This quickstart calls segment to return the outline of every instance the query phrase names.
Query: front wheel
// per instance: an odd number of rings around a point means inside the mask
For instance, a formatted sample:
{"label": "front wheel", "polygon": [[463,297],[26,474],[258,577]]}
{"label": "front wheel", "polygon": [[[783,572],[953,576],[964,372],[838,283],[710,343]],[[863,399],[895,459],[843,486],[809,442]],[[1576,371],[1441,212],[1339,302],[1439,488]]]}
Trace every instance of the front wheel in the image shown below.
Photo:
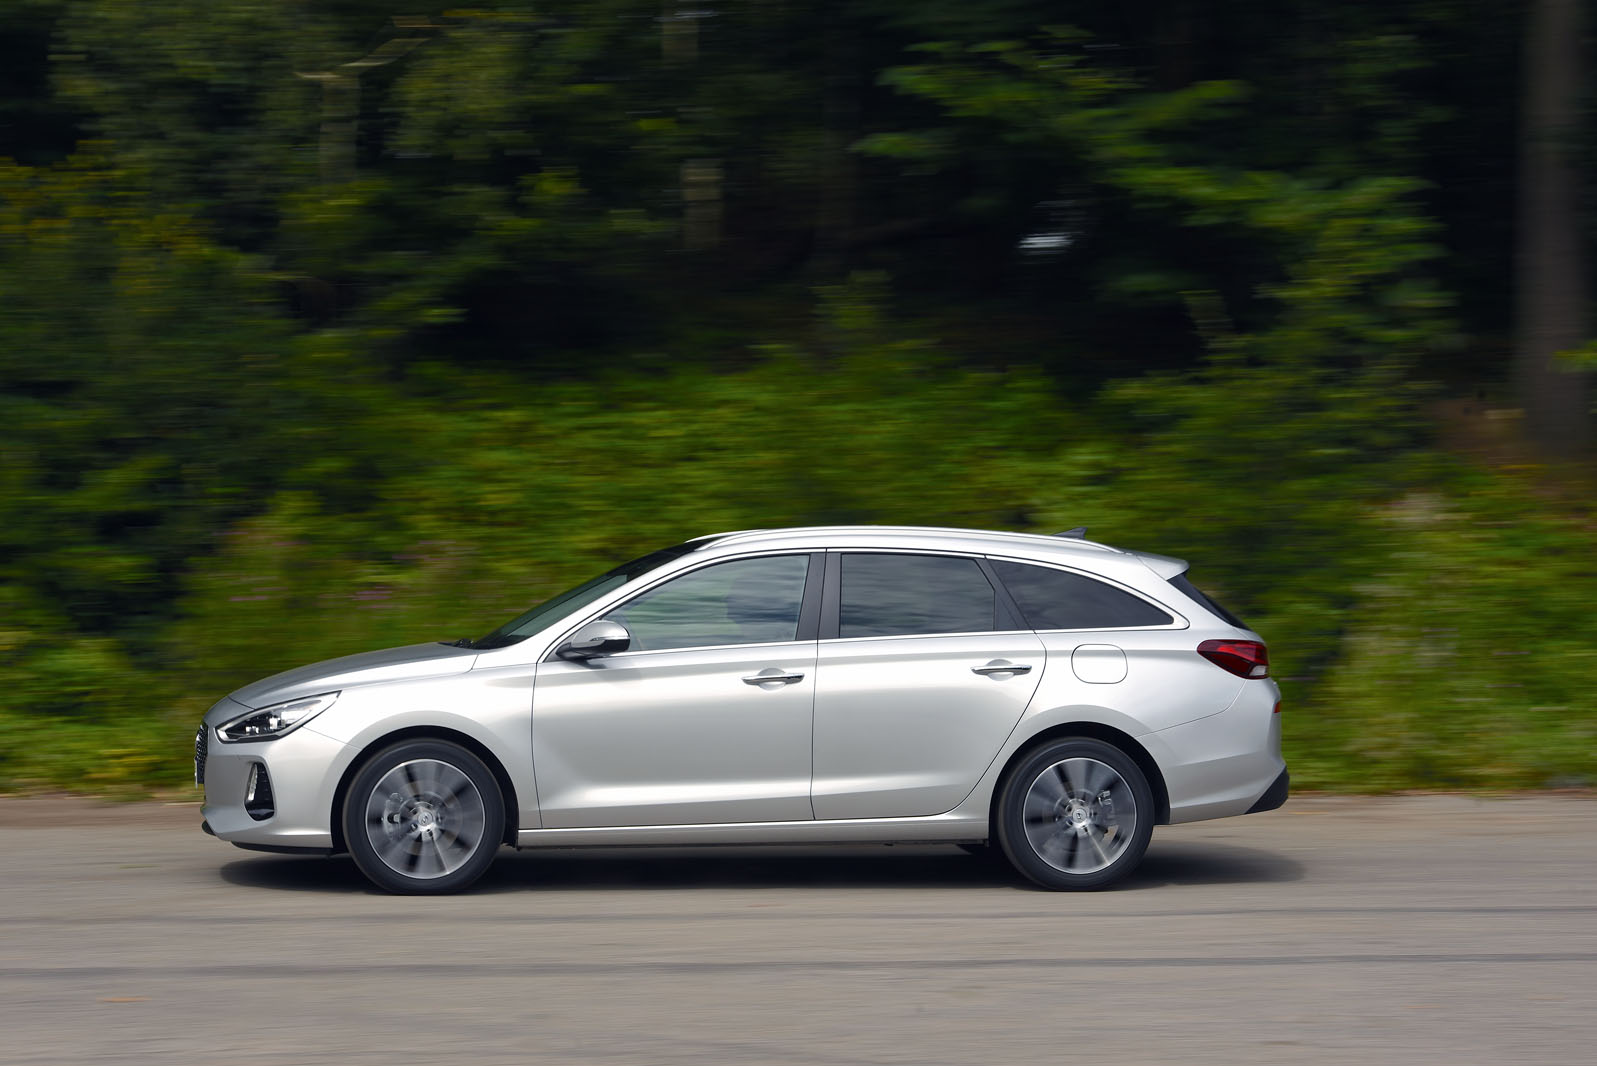
{"label": "front wheel", "polygon": [[1085,738],[1067,738],[1043,744],[1014,767],[1002,783],[998,827],[1001,846],[1013,865],[1032,881],[1049,889],[1088,889],[1104,887],[1126,876],[1139,864],[1151,837],[1155,807],[1146,777],[1134,761],[1113,745]]}
{"label": "front wheel", "polygon": [[398,894],[438,894],[459,891],[477,880],[493,860],[504,833],[504,804],[496,779],[481,759],[458,745],[437,739],[402,742],[376,753],[360,769],[351,785],[342,810],[345,840],[356,865],[378,887]]}

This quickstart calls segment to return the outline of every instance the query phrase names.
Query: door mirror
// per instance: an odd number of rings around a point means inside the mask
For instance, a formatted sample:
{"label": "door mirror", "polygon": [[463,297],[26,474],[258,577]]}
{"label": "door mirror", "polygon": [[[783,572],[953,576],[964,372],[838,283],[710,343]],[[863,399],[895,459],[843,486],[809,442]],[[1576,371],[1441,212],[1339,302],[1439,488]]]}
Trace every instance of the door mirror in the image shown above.
{"label": "door mirror", "polygon": [[596,658],[626,651],[631,644],[631,635],[623,625],[607,619],[601,619],[586,624],[555,650],[555,656],[568,661],[583,662]]}

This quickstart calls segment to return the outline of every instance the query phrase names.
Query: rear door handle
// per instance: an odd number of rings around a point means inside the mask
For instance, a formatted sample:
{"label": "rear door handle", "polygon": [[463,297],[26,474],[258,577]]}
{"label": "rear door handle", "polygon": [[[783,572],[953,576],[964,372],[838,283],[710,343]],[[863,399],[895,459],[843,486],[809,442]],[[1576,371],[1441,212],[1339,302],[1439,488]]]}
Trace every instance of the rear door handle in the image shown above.
{"label": "rear door handle", "polygon": [[989,675],[1003,673],[1025,674],[1033,668],[1028,664],[1015,664],[1002,660],[995,660],[983,666],[972,668],[972,672],[979,675]]}
{"label": "rear door handle", "polygon": [[757,674],[743,677],[744,683],[757,686],[772,683],[791,684],[802,680],[806,676],[802,673],[792,673],[784,672],[776,668],[769,668]]}

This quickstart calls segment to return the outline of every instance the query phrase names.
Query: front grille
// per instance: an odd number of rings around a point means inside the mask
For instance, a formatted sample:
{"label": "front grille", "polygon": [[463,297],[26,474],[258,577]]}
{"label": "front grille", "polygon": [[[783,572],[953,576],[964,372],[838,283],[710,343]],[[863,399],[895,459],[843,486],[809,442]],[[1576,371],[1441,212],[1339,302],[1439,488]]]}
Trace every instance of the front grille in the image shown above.
{"label": "front grille", "polygon": [[196,786],[203,786],[205,782],[205,765],[208,747],[208,730],[203,724],[196,734],[194,748],[194,778]]}

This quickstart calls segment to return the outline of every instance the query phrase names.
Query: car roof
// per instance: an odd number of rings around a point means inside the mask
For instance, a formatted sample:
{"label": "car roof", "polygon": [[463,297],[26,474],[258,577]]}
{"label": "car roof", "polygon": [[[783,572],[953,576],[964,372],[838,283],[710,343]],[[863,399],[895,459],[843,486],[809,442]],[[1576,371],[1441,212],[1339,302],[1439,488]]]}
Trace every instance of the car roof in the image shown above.
{"label": "car roof", "polygon": [[698,539],[705,548],[717,551],[759,547],[848,548],[915,548],[1003,555],[1050,561],[1092,569],[1116,568],[1116,564],[1142,562],[1166,578],[1186,570],[1186,562],[1145,552],[1128,551],[1087,539],[1018,532],[927,526],[837,525],[732,531]]}

